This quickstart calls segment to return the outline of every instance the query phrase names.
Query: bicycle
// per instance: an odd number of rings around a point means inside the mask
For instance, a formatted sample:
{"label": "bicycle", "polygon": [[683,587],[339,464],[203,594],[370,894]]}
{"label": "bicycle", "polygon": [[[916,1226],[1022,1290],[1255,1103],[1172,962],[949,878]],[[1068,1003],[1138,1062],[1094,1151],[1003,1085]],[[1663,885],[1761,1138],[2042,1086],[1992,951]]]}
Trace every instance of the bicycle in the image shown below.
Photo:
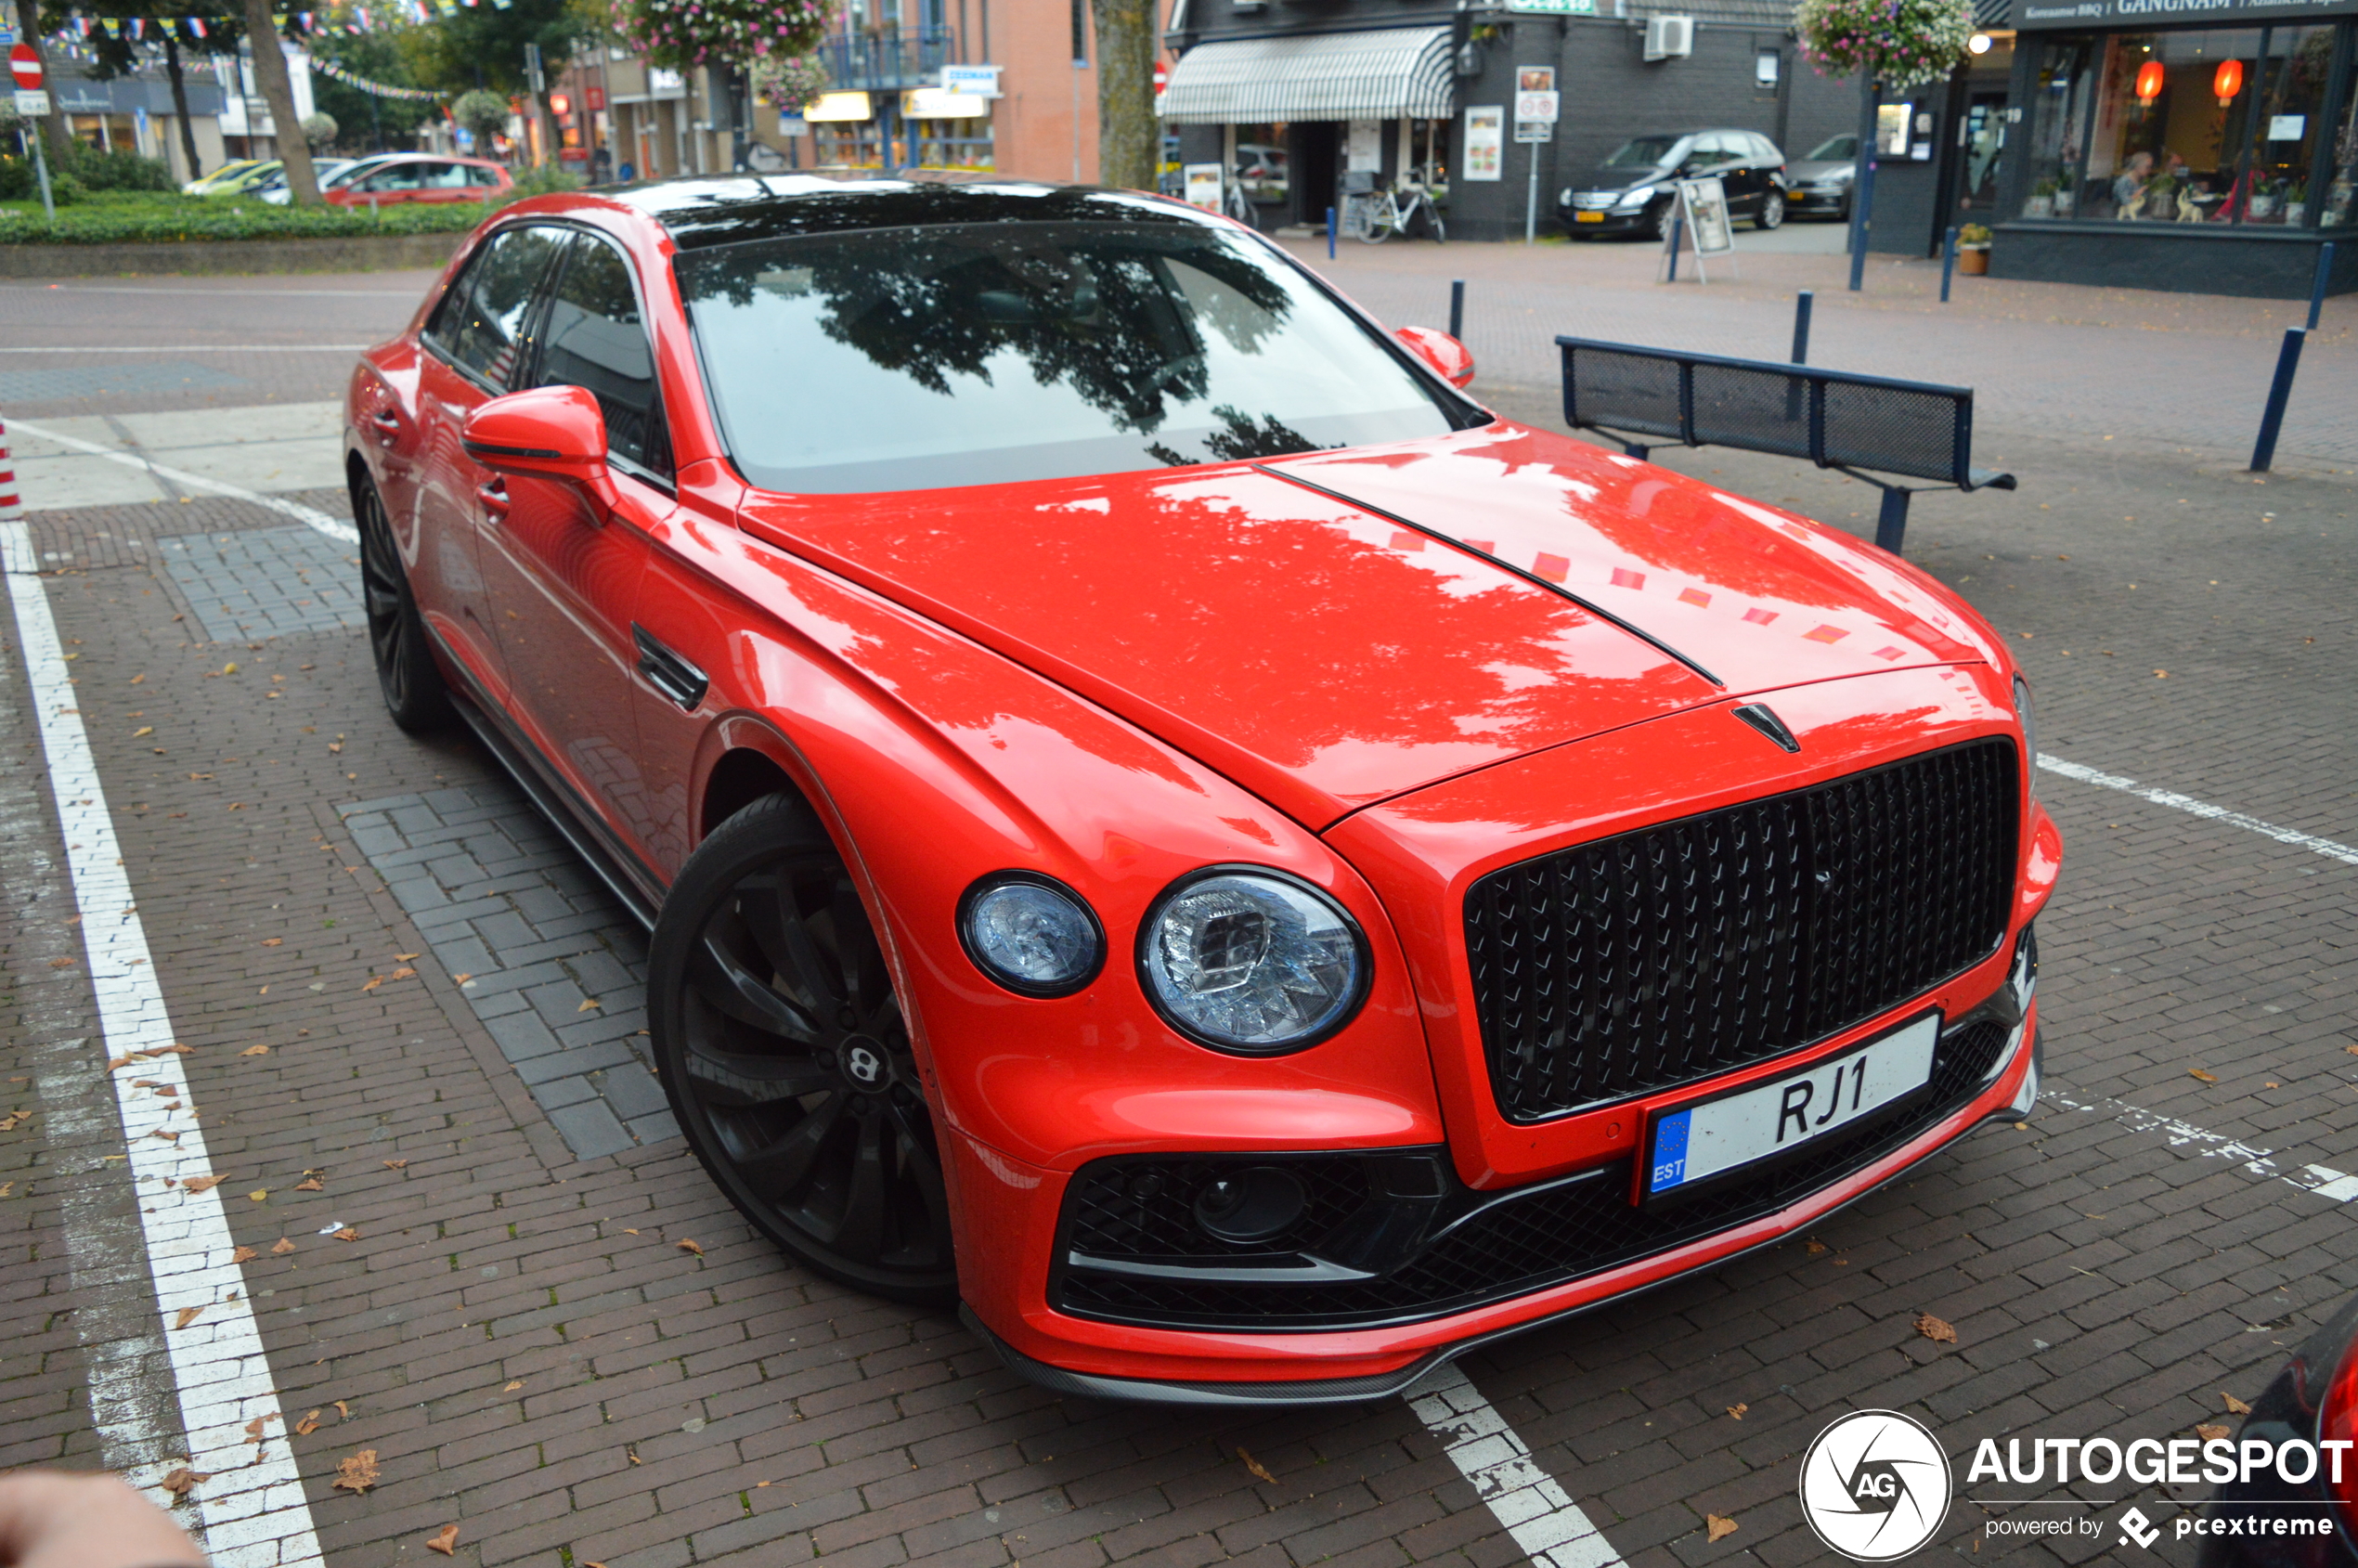
{"label": "bicycle", "polygon": [[1259,227],[1253,202],[1247,194],[1241,181],[1232,177],[1227,183],[1223,201],[1224,214],[1247,227],[1257,230]]}
{"label": "bicycle", "polygon": [[1392,188],[1371,194],[1367,200],[1366,226],[1360,237],[1366,244],[1380,244],[1394,233],[1407,234],[1410,224],[1421,214],[1435,243],[1445,242],[1445,225],[1427,186],[1413,178],[1403,178]]}

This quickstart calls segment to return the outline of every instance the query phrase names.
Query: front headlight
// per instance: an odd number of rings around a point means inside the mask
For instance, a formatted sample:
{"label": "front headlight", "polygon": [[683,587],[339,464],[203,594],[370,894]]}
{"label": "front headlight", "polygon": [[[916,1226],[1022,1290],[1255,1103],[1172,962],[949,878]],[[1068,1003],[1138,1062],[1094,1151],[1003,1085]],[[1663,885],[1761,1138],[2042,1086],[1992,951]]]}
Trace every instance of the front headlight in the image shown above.
{"label": "front headlight", "polygon": [[1090,984],[1102,967],[1105,947],[1101,926],[1080,895],[1051,878],[1029,872],[1006,871],[987,875],[971,886],[961,901],[957,920],[961,940],[972,961],[997,983],[1020,994],[1036,997],[1066,996]]}
{"label": "front headlight", "polygon": [[1357,1012],[1368,990],[1369,967],[1365,939],[1348,913],[1321,891],[1280,873],[1257,867],[1211,867],[1180,879],[1157,899],[1141,928],[1137,962],[1145,992],[1160,1013],[1177,1031],[1212,1048],[1260,1055],[1302,1049],[1334,1033]]}
{"label": "front headlight", "polygon": [[1615,204],[1617,209],[1633,209],[1644,206],[1657,192],[1653,186],[1644,186],[1625,193]]}

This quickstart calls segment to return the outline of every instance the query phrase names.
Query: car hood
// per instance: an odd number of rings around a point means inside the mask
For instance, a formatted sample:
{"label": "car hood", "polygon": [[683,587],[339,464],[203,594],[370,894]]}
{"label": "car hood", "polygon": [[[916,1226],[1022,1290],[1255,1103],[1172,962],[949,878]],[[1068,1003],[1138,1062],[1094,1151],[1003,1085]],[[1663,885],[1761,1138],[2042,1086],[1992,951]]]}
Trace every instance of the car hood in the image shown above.
{"label": "car hood", "polygon": [[1596,170],[1585,180],[1575,183],[1574,189],[1592,191],[1623,191],[1640,186],[1665,182],[1677,178],[1675,171],[1662,167],[1636,170],[1626,167],[1603,167]]}
{"label": "car hood", "polygon": [[1839,160],[1835,161],[1804,161],[1792,163],[1787,166],[1788,178],[1794,183],[1806,183],[1824,178],[1834,174],[1853,172],[1855,160]]}
{"label": "car hood", "polygon": [[1503,422],[1453,436],[1276,460],[952,491],[808,498],[752,494],[741,513],[747,530],[937,619],[1158,734],[1315,829],[1369,804],[1452,775],[1705,703],[1808,681],[1989,656],[1974,626],[1930,581],[1844,537],[1635,460]]}

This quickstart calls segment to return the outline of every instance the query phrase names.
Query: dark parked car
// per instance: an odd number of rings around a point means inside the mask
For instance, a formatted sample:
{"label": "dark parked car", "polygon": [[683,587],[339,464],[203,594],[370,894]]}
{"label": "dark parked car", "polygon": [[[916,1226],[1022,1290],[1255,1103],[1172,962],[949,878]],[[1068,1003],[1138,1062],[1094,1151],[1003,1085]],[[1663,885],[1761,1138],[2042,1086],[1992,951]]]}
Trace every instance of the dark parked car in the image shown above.
{"label": "dark parked car", "polygon": [[[2358,1432],[2358,1302],[2354,1298],[2302,1343],[2253,1404],[2234,1443],[2235,1458],[2247,1458],[2246,1443],[2315,1445],[2339,1441],[2339,1451],[2321,1452],[2306,1481],[2287,1482],[2275,1463],[2236,1468],[2249,1476],[2222,1484],[2197,1523],[2199,1568],[2358,1568],[2358,1452],[2348,1445]],[[2296,1455],[2293,1469],[2307,1468]]]}
{"label": "dark parked car", "polygon": [[1731,219],[1749,219],[1760,229],[1774,229],[1782,223],[1788,201],[1783,154],[1767,137],[1749,131],[1722,129],[1640,135],[1626,141],[1584,183],[1564,188],[1560,197],[1558,219],[1574,237],[1632,233],[1658,239],[1666,232],[1676,200],[1675,179],[1717,176],[1722,181]]}
{"label": "dark parked car", "polygon": [[1822,214],[1847,219],[1857,166],[1858,136],[1846,133],[1831,136],[1787,167],[1788,209],[1794,214]]}

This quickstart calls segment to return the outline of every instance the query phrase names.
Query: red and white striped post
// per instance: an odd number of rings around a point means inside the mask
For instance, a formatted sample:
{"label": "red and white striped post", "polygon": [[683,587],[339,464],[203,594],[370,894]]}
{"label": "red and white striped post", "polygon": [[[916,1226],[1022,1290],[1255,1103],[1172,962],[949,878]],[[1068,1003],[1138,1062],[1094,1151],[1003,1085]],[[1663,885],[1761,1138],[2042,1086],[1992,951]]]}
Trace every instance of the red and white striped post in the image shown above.
{"label": "red and white striped post", "polygon": [[15,521],[21,517],[22,512],[4,420],[0,420],[0,521]]}

